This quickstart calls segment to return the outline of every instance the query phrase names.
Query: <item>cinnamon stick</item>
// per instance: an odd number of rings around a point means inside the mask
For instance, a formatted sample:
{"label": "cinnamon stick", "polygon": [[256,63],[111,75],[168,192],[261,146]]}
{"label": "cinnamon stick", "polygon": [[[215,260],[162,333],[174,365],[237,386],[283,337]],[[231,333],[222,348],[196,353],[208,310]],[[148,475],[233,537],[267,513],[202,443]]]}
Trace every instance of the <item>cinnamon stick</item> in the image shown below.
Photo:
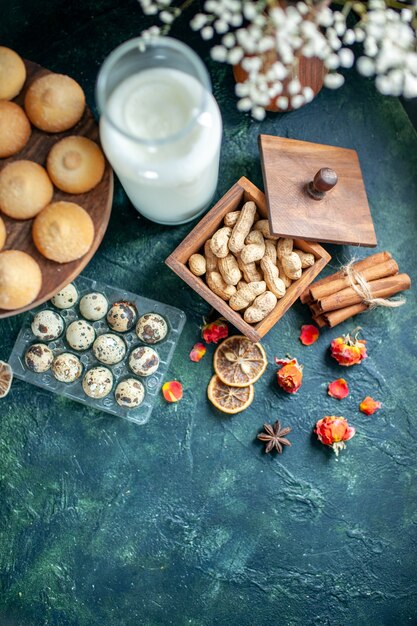
{"label": "cinnamon stick", "polygon": [[323,315],[318,315],[320,316],[313,316],[312,318],[315,324],[320,328],[322,328],[327,325],[325,319]]}
{"label": "cinnamon stick", "polygon": [[[375,264],[369,267],[359,270],[361,274],[368,282],[398,274],[398,265],[393,258],[389,260]],[[338,292],[345,288],[350,286],[350,278],[346,275],[338,279],[333,279],[332,281],[322,285],[310,288],[312,293],[314,290],[314,299],[319,300]]]}
{"label": "cinnamon stick", "polygon": [[323,320],[326,325],[332,328],[337,325],[356,315],[365,311],[368,307],[364,303],[359,303],[354,305],[330,312],[324,314],[320,316]]}
{"label": "cinnamon stick", "polygon": [[[401,291],[409,289],[411,285],[411,279],[406,273],[396,275],[369,282],[370,291],[373,298],[387,298],[396,294]],[[362,299],[351,286],[336,293],[326,297],[318,301],[319,306],[322,313],[340,309],[362,302]]]}
{"label": "cinnamon stick", "polygon": [[[377,264],[391,260],[392,256],[388,251],[384,251],[367,257],[353,264],[354,269],[361,272]],[[302,294],[301,299],[302,303],[305,295],[307,291],[313,300],[317,300],[320,298],[316,296],[316,289],[323,285],[325,285],[345,277],[345,273],[343,269],[331,275],[324,278],[320,279],[314,283]]]}

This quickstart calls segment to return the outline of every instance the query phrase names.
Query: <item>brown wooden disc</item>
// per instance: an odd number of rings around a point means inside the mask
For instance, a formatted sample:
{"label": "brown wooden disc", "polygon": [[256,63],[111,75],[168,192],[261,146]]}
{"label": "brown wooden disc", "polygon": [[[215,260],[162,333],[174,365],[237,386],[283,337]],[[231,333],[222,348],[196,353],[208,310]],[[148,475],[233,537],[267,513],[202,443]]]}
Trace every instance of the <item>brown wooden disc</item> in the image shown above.
{"label": "brown wooden disc", "polygon": [[[89,251],[80,259],[69,263],[61,264],[50,261],[41,255],[34,246],[31,233],[33,220],[16,221],[0,213],[6,225],[7,237],[4,249],[18,249],[30,254],[39,264],[42,271],[43,282],[41,291],[35,301],[20,309],[9,311],[0,309],[0,318],[16,315],[24,311],[32,309],[50,298],[58,291],[78,276],[91,259],[97,250],[105,234],[110,216],[113,196],[113,173],[109,164],[106,160],[105,173],[100,183],[92,190],[86,193],[73,195],[62,192],[54,187],[53,201],[63,200],[77,203],[88,212],[93,221],[95,230],[94,241]],[[64,137],[72,135],[83,135],[99,144],[99,129],[90,109],[86,107],[83,117],[76,125],[67,131],[60,133],[46,133],[32,126],[32,133],[28,143],[18,154],[6,159],[0,159],[0,170],[9,162],[24,159],[34,161],[45,167],[47,155],[52,146]],[[34,79],[51,72],[46,69],[30,61],[25,61],[27,73],[27,79],[21,92],[13,101],[22,106],[27,88]]]}

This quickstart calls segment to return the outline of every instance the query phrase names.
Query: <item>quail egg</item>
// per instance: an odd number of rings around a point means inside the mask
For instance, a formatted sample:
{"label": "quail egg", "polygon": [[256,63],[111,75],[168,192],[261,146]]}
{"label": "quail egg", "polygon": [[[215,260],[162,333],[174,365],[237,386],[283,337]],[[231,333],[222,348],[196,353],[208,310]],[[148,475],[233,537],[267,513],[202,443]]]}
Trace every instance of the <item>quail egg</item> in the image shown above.
{"label": "quail egg", "polygon": [[69,345],[75,350],[80,351],[88,349],[93,344],[95,337],[95,331],[92,325],[83,320],[76,320],[69,325],[66,332],[66,338]]}
{"label": "quail egg", "polygon": [[93,348],[93,352],[96,358],[101,362],[110,365],[118,363],[123,359],[126,353],[126,345],[122,338],[117,335],[109,333],[101,335],[94,341]]}
{"label": "quail egg", "polygon": [[115,390],[115,397],[118,404],[123,407],[128,408],[134,408],[138,406],[143,402],[145,394],[144,386],[140,381],[133,378],[129,378],[122,381],[118,384]]}
{"label": "quail egg", "polygon": [[143,376],[149,376],[157,370],[159,365],[159,356],[155,350],[146,346],[141,346],[134,349],[131,353],[129,359],[129,367],[135,374]]}
{"label": "quail egg", "polygon": [[41,373],[45,372],[49,370],[52,364],[53,360],[53,353],[51,349],[46,345],[41,343],[36,343],[29,347],[25,354],[25,363],[28,368],[33,371],[37,373]]}
{"label": "quail egg", "polygon": [[150,344],[155,344],[161,341],[166,337],[168,330],[167,323],[163,317],[155,313],[148,313],[142,316],[141,316],[136,325],[136,333],[138,338],[145,343]]}
{"label": "quail egg", "polygon": [[58,381],[66,383],[71,383],[78,379],[82,372],[82,366],[78,357],[70,353],[62,353],[55,358],[52,364],[52,374]]}
{"label": "quail egg", "polygon": [[92,321],[96,321],[104,318],[107,313],[108,309],[108,302],[106,298],[103,294],[96,292],[92,292],[83,296],[80,301],[80,312],[83,317],[88,320]]}
{"label": "quail egg", "polygon": [[71,283],[70,283],[50,299],[53,305],[60,309],[67,309],[73,307],[77,303],[79,296],[76,287]]}
{"label": "quail egg", "polygon": [[113,376],[111,371],[107,368],[102,366],[98,366],[87,371],[82,382],[83,389],[86,395],[92,398],[97,399],[103,398],[109,394],[113,385]]}
{"label": "quail egg", "polygon": [[126,301],[121,301],[113,303],[113,304],[107,314],[107,322],[111,329],[118,332],[125,332],[130,330],[133,326],[136,320],[137,314],[136,308],[133,304]]}
{"label": "quail egg", "polygon": [[47,309],[37,312],[31,324],[32,333],[39,339],[46,341],[54,340],[60,336],[64,329],[64,322],[60,314],[52,310]]}

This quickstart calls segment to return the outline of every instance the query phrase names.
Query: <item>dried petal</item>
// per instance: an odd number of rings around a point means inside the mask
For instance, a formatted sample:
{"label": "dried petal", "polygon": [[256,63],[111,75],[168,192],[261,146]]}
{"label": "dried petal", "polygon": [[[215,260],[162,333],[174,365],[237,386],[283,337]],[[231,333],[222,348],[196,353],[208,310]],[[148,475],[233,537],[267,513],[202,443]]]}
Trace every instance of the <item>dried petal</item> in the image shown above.
{"label": "dried petal", "polygon": [[205,324],[202,329],[202,337],[206,343],[218,343],[218,341],[227,337],[229,333],[228,325],[223,318],[219,318],[213,322]]}
{"label": "dried petal", "polygon": [[196,343],[191,351],[189,355],[190,360],[194,362],[199,362],[206,353],[206,347],[201,343]]}
{"label": "dried petal", "polygon": [[167,402],[172,403],[176,402],[182,399],[183,394],[183,390],[182,385],[179,381],[170,381],[165,383],[162,387],[162,392],[164,397]]}
{"label": "dried petal", "polygon": [[328,384],[328,394],[332,397],[340,400],[346,398],[349,394],[349,390],[348,385],[346,379],[340,378]]}
{"label": "dried petal", "polygon": [[352,438],[355,434],[355,429],[349,425],[346,419],[340,416],[326,416],[317,422],[314,430],[320,442],[331,447],[337,455],[345,446],[344,442]]}
{"label": "dried petal", "polygon": [[307,346],[312,344],[316,342],[319,337],[319,332],[318,328],[313,325],[301,325],[301,332],[299,338],[302,344]]}
{"label": "dried petal", "polygon": [[360,404],[359,407],[360,411],[367,415],[371,415],[375,413],[376,411],[382,407],[382,403],[379,401],[374,400],[372,397],[367,396],[364,399]]}

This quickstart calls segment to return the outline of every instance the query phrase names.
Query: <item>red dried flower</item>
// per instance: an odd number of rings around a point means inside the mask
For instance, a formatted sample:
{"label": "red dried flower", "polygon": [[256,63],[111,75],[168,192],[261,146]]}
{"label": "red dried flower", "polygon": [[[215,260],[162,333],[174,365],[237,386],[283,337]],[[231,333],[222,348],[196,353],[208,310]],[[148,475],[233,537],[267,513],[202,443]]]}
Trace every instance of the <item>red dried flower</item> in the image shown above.
{"label": "red dried flower", "polygon": [[339,364],[343,366],[351,366],[360,363],[363,359],[367,358],[366,347],[365,348],[366,341],[358,339],[356,334],[353,338],[348,334],[334,339],[331,343],[331,356],[336,359]]}
{"label": "red dried flower", "polygon": [[319,336],[319,330],[313,325],[301,325],[301,332],[299,338],[302,344],[307,346],[312,344],[316,342]]}
{"label": "red dried flower", "polygon": [[320,442],[331,447],[337,456],[341,450],[346,447],[344,442],[352,438],[355,434],[355,429],[349,425],[346,419],[340,416],[326,416],[316,422],[314,431]]}
{"label": "red dried flower", "polygon": [[183,395],[183,391],[182,384],[178,381],[170,381],[165,383],[162,387],[162,392],[164,397],[167,402],[172,403],[176,402],[182,399]]}
{"label": "red dried flower", "polygon": [[219,318],[213,322],[207,323],[202,327],[202,337],[206,343],[213,343],[217,344],[220,340],[228,337],[229,333],[228,325],[223,318]]}
{"label": "red dried flower", "polygon": [[193,346],[193,348],[189,355],[190,360],[194,362],[199,362],[206,353],[206,348],[203,343],[198,343]]}
{"label": "red dried flower", "polygon": [[360,411],[367,415],[371,415],[375,413],[376,411],[382,407],[382,403],[380,401],[376,401],[371,397],[368,396],[364,398],[364,400],[360,403],[359,407]]}
{"label": "red dried flower", "polygon": [[298,363],[297,359],[281,359],[275,358],[275,364],[284,366],[277,372],[277,381],[279,386],[288,393],[296,393],[302,384],[303,372],[302,373],[303,366]]}
{"label": "red dried flower", "polygon": [[332,397],[340,400],[346,398],[349,394],[349,390],[348,385],[346,379],[340,378],[328,384],[328,394]]}

